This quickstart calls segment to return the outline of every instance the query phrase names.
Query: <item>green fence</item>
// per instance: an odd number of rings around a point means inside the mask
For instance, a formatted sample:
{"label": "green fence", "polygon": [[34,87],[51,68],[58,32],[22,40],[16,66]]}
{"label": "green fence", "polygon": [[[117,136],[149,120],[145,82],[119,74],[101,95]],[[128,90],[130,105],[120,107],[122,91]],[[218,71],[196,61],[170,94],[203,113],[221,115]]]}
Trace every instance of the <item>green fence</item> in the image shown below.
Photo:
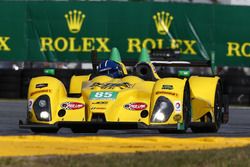
{"label": "green fence", "polygon": [[107,57],[113,46],[118,47],[124,60],[129,59],[137,59],[139,53],[143,47],[152,48],[180,48],[183,60],[209,60],[214,55],[216,65],[223,66],[250,66],[250,22],[248,18],[250,17],[250,7],[244,7],[217,5],[185,4],[174,3],[118,2],[0,2],[0,61],[89,61],[91,50],[96,49],[98,53],[103,59]]}

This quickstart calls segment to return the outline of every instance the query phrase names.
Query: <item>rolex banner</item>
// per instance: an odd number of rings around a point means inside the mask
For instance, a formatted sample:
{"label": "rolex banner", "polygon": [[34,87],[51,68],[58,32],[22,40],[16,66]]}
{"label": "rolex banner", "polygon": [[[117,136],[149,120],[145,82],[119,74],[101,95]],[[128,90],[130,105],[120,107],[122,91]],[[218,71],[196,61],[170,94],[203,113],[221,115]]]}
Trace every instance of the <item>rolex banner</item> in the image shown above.
{"label": "rolex banner", "polygon": [[187,4],[181,3],[111,2],[52,2],[47,1],[31,2],[9,2],[5,1],[0,3],[0,61],[48,61],[52,62],[59,61],[67,62],[72,61],[90,61],[90,54],[91,50],[95,49],[102,60],[107,57],[113,47],[117,47],[121,54],[123,60],[137,59],[142,48],[145,47],[149,49],[156,48],[167,48],[180,49],[183,60],[211,60],[211,56],[215,58],[215,64],[219,66],[250,66],[250,21],[246,18],[250,18],[250,7],[244,7],[217,5]]}

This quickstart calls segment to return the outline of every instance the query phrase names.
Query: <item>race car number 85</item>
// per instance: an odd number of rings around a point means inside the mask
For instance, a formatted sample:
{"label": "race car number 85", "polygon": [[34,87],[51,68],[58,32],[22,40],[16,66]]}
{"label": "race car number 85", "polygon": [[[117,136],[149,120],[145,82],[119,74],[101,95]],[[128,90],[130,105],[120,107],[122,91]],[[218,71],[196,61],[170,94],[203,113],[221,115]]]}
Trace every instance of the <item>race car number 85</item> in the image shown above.
{"label": "race car number 85", "polygon": [[91,92],[90,96],[90,100],[115,100],[117,96],[118,92]]}

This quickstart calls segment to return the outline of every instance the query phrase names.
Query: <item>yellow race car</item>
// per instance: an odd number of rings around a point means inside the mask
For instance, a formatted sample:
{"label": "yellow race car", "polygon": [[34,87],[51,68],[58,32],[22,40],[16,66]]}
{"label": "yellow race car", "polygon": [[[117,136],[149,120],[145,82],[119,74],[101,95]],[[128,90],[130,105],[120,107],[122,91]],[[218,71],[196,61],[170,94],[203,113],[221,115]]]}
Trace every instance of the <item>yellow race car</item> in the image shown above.
{"label": "yellow race car", "polygon": [[222,89],[222,80],[217,76],[208,77],[196,76],[188,76],[186,70],[178,77],[172,77],[160,78],[157,73],[154,66],[151,61],[147,50],[143,49],[138,62],[134,67],[133,71],[130,75],[121,61],[119,52],[115,47],[111,53],[110,59],[102,62],[98,67],[96,72],[90,75],[76,76],[72,76],[68,93],[62,82],[55,78],[50,76],[44,76],[32,78],[30,82],[28,93],[28,103],[27,120],[24,122],[19,120],[19,128],[27,128],[34,132],[56,132],[61,128],[69,128],[75,133],[94,133],[101,129],[158,129],[161,133],[168,132],[184,132],[190,127],[193,132],[217,132],[220,127],[221,123],[227,123],[228,119],[228,105]]}

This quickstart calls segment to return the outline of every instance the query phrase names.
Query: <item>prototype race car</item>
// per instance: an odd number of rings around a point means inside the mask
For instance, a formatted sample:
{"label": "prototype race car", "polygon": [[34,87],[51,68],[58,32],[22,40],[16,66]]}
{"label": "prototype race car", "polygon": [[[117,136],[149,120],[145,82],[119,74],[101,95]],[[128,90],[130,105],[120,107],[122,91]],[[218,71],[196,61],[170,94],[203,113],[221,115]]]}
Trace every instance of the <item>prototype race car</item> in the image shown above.
{"label": "prototype race car", "polygon": [[57,132],[61,127],[69,128],[75,133],[94,133],[101,129],[158,129],[161,133],[168,132],[184,132],[190,127],[193,132],[217,132],[220,127],[221,123],[227,123],[229,111],[225,96],[223,95],[222,80],[217,76],[206,77],[198,76],[188,76],[189,71],[181,71],[179,77],[172,77],[160,78],[156,72],[155,68],[151,61],[147,50],[143,49],[138,62],[135,66],[132,74],[128,74],[124,64],[121,61],[120,55],[118,50],[114,48],[111,53],[110,59],[102,62],[92,75],[74,76],[71,78],[69,92],[67,92],[62,82],[55,78],[50,76],[42,76],[33,78],[30,82],[28,93],[28,101],[27,122],[19,121],[19,128],[27,128],[34,132]]}

